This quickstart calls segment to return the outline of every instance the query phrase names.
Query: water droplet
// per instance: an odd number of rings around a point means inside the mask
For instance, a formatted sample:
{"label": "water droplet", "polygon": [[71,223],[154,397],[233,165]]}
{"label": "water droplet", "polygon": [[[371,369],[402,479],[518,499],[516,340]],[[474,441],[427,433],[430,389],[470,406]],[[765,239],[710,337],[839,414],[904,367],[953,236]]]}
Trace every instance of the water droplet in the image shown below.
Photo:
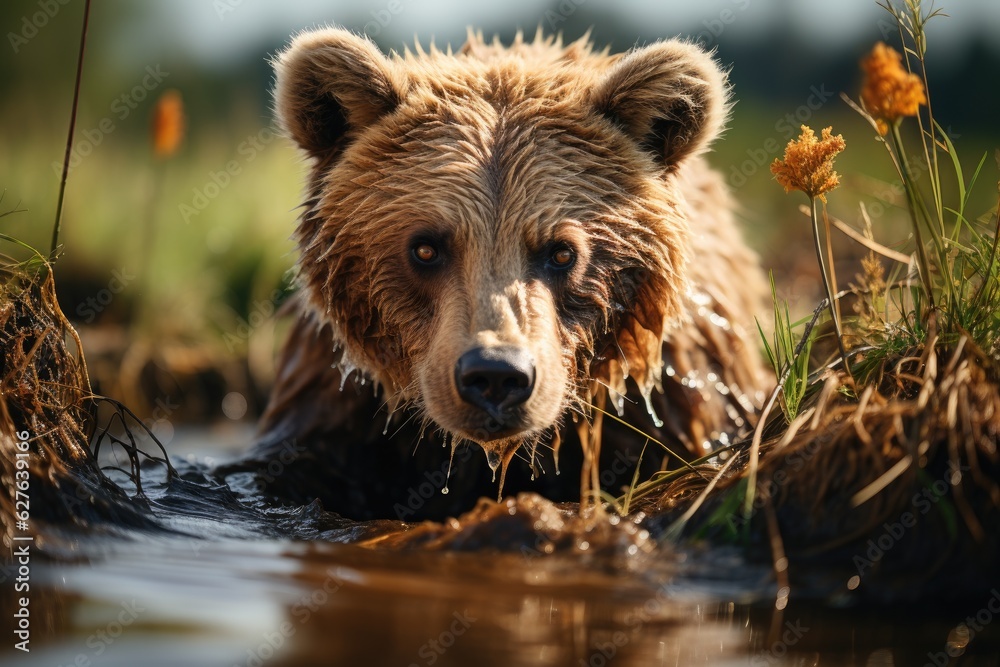
{"label": "water droplet", "polygon": [[663,422],[657,415],[653,407],[651,400],[651,392],[647,390],[644,395],[647,411],[652,419],[655,426],[658,428],[663,426]]}
{"label": "water droplet", "polygon": [[496,474],[501,462],[499,454],[493,450],[486,450],[486,455],[488,464],[493,473],[492,481],[496,483]]}
{"label": "water droplet", "polygon": [[[455,438],[451,437],[451,448],[446,476],[445,484],[442,490],[442,494],[448,494],[449,491],[448,486],[452,469],[454,457],[458,444]],[[445,440],[446,444],[448,440],[448,436],[446,433]]]}
{"label": "water droplet", "polygon": [[[503,490],[507,468],[507,464],[506,462],[501,466],[500,481],[498,488],[497,503],[501,502],[502,498]],[[516,510],[512,507],[510,513],[513,515]],[[495,478],[495,472],[494,474],[494,480]]]}
{"label": "water droplet", "polygon": [[561,431],[556,430],[553,435],[551,444],[553,455],[555,473],[558,477],[560,473],[559,464],[559,455],[561,444]]}

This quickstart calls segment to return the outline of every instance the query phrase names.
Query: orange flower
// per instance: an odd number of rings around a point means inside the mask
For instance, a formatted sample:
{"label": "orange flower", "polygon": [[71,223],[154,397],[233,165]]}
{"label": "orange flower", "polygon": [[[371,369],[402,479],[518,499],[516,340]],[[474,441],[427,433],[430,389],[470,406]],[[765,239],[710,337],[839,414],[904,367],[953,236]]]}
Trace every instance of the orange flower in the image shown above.
{"label": "orange flower", "polygon": [[783,160],[775,159],[770,168],[778,183],[784,187],[786,192],[799,189],[811,198],[818,197],[825,202],[825,193],[839,186],[839,176],[833,169],[833,160],[836,155],[843,151],[846,145],[842,135],[831,136],[832,127],[828,127],[822,130],[822,138],[817,140],[812,129],[803,124],[799,139],[790,141],[786,147]]}
{"label": "orange flower", "polygon": [[888,131],[888,125],[905,116],[916,116],[921,105],[926,104],[927,100],[923,84],[919,76],[906,70],[902,63],[902,54],[880,41],[861,63],[865,76],[861,93],[861,99],[866,109],[876,120],[880,134],[885,135]]}
{"label": "orange flower", "polygon": [[157,101],[153,113],[151,132],[154,156],[161,158],[166,158],[174,154],[179,147],[184,135],[185,123],[183,103],[179,92],[170,88],[164,92]]}

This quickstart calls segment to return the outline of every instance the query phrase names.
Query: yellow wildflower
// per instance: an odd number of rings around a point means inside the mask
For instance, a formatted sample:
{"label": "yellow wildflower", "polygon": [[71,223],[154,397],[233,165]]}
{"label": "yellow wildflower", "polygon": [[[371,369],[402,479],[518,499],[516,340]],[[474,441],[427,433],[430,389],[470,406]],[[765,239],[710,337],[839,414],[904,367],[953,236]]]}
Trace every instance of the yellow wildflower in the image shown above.
{"label": "yellow wildflower", "polygon": [[778,183],[784,187],[786,192],[799,189],[811,198],[818,197],[825,202],[825,194],[839,185],[839,176],[833,169],[833,160],[836,155],[843,151],[846,145],[842,135],[833,136],[831,126],[822,130],[822,138],[817,140],[812,129],[802,124],[800,137],[787,143],[783,160],[775,159],[770,168]]}
{"label": "yellow wildflower", "polygon": [[876,120],[880,134],[885,135],[888,130],[888,125],[905,116],[916,116],[921,105],[926,104],[927,100],[923,84],[919,76],[908,71],[902,64],[902,55],[894,49],[880,41],[861,63],[865,76],[862,87],[861,98],[866,109]]}
{"label": "yellow wildflower", "polygon": [[185,128],[184,109],[180,93],[175,90],[169,89],[160,96],[154,108],[151,131],[154,156],[165,158],[174,154],[180,145],[183,138]]}

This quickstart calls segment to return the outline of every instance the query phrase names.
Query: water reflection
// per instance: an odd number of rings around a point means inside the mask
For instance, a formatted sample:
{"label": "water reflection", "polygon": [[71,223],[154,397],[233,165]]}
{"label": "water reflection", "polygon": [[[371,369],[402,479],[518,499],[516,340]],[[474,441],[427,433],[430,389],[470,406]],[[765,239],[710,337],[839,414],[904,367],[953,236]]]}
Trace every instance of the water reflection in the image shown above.
{"label": "water reflection", "polygon": [[[757,606],[742,603],[764,591],[757,573],[730,560],[692,564],[692,555],[648,554],[633,572],[611,559],[578,554],[527,558],[517,553],[468,553],[382,550],[340,544],[267,541],[210,541],[174,537],[102,543],[100,552],[81,562],[41,565],[32,592],[32,653],[3,652],[0,657],[4,665],[312,665],[537,665],[541,666],[664,665],[924,665],[954,649],[955,621],[946,613],[916,621],[904,610],[862,612],[793,603],[780,614],[764,603]],[[971,642],[965,633],[963,665],[997,665],[997,632],[986,627]],[[10,596],[4,596],[3,614],[9,618]]]}

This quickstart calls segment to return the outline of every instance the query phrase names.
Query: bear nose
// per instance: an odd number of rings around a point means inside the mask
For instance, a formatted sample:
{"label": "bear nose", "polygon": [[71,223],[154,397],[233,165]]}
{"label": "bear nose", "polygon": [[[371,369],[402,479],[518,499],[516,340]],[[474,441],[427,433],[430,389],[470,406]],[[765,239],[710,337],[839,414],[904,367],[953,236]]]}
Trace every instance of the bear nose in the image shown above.
{"label": "bear nose", "polygon": [[512,346],[477,347],[463,354],[456,363],[455,378],[458,393],[464,401],[483,410],[502,424],[505,413],[514,407],[527,401],[533,390],[535,371],[533,358],[526,350]]}

